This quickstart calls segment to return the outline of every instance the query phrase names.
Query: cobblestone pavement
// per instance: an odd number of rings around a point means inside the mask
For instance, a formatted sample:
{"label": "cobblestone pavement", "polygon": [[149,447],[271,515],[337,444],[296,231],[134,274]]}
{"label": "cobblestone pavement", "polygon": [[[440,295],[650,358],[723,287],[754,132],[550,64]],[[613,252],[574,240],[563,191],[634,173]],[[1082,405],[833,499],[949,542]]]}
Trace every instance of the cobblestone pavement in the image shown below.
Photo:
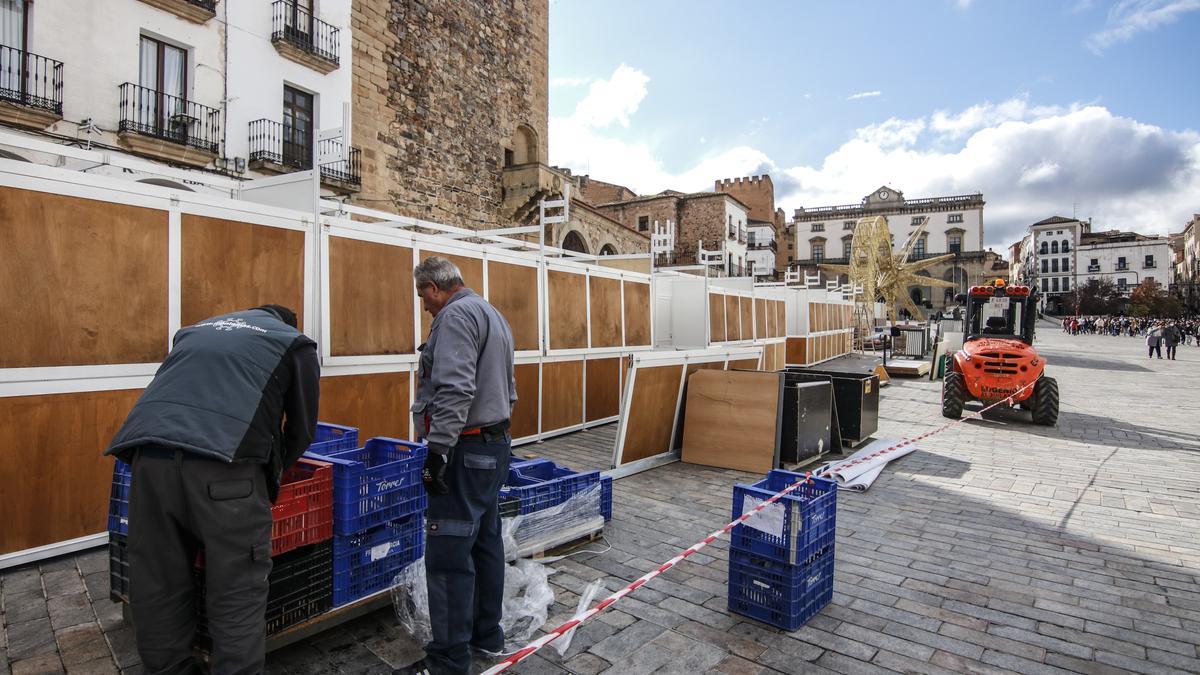
{"label": "cobblestone pavement", "polygon": [[[604,612],[578,632],[564,658],[546,650],[515,669],[519,673],[1006,672],[1200,672],[1200,405],[1200,348],[1180,347],[1179,361],[1147,360],[1140,339],[1065,335],[1044,327],[1040,346],[1062,388],[1063,409],[1058,428],[1032,427],[1026,413],[1006,412],[962,424],[923,443],[918,451],[891,466],[866,494],[840,494],[834,601],[800,630],[788,634],[726,611],[726,542],[718,542]],[[0,672],[140,672],[132,634],[107,596],[106,556],[97,550],[3,573]],[[552,625],[572,614],[584,585],[596,578],[615,590],[728,521],[732,484],[752,475],[676,463],[615,482],[615,518],[607,529],[610,552],[577,555],[555,564]],[[269,656],[271,673],[386,672],[421,655],[396,627],[389,609],[380,611]],[[940,425],[937,382],[901,379],[883,390],[879,437],[897,438]]]}

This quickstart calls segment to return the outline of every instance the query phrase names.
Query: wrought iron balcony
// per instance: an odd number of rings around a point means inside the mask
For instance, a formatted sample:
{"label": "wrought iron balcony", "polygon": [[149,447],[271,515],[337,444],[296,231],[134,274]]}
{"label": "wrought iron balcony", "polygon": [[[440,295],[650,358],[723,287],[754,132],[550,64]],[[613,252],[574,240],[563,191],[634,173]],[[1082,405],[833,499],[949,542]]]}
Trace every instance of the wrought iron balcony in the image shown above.
{"label": "wrought iron balcony", "polygon": [[[312,165],[312,147],[307,132],[289,129],[279,122],[261,118],[250,123],[250,160],[253,168],[283,173],[309,169]],[[352,146],[347,153],[347,159],[321,164],[321,180],[334,186],[357,190],[361,184],[361,149]],[[321,141],[320,151],[322,155],[341,155],[341,142],[336,140]]]}
{"label": "wrought iron balcony", "polygon": [[768,239],[764,241],[758,240],[751,236],[748,240],[748,247],[752,250],[766,250],[777,251],[777,242],[773,239]]}
{"label": "wrought iron balcony", "polygon": [[1156,263],[1154,262],[1147,262],[1143,264],[1143,269],[1152,269],[1156,268]]}
{"label": "wrought iron balcony", "polygon": [[[119,132],[123,135],[135,135],[168,141],[192,150],[215,156],[218,151],[220,115],[218,110],[180,97],[130,83],[120,85],[120,113]],[[139,151],[143,148],[133,148]]]}
{"label": "wrought iron balcony", "polygon": [[145,3],[175,14],[181,18],[197,23],[203,24],[215,16],[217,0],[141,0]]}
{"label": "wrought iron balcony", "polygon": [[280,53],[324,73],[330,72],[338,67],[340,47],[340,29],[318,19],[314,15],[290,0],[276,0],[273,5],[272,41]]}
{"label": "wrought iron balcony", "polygon": [[63,85],[63,63],[15,48],[0,45],[0,101],[28,109],[31,118],[46,118],[44,126],[62,117]]}

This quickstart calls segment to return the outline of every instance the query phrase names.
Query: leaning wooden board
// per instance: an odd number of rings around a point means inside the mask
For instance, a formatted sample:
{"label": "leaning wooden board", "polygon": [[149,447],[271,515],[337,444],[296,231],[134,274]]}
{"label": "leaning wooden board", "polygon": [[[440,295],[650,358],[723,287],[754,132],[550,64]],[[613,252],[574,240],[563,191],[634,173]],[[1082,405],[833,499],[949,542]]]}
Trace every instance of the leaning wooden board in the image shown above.
{"label": "leaning wooden board", "polygon": [[783,377],[775,372],[700,370],[689,377],[682,454],[682,462],[761,473],[765,473],[778,465]]}

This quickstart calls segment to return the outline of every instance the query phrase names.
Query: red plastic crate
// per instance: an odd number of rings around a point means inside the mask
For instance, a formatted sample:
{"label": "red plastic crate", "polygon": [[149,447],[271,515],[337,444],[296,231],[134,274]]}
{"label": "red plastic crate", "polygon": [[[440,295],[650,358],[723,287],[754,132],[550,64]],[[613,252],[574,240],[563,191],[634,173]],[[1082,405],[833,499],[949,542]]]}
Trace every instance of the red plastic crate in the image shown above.
{"label": "red plastic crate", "polygon": [[301,546],[317,543],[331,539],[333,534],[333,468],[331,464],[305,458],[301,459],[283,473],[279,495],[272,509],[272,555],[278,555]]}

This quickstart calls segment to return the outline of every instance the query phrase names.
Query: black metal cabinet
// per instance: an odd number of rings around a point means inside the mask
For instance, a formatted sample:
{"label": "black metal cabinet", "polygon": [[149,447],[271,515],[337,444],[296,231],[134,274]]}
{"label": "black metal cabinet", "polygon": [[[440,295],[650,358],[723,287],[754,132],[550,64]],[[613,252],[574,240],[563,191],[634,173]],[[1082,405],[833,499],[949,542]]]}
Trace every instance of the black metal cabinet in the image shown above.
{"label": "black metal cabinet", "polygon": [[841,439],[843,443],[852,447],[859,445],[878,430],[879,395],[879,380],[877,375],[788,367],[787,374],[789,381],[832,382]]}

